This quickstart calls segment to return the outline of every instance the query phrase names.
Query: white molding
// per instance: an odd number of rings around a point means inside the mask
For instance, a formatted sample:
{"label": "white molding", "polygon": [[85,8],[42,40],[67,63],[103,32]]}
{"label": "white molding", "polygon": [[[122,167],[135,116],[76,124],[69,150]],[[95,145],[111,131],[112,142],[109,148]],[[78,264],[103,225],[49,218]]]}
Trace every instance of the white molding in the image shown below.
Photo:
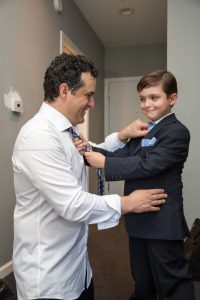
{"label": "white molding", "polygon": [[84,55],[82,51],[75,45],[71,39],[67,36],[63,30],[60,30],[60,54],[62,54],[64,50],[64,44],[66,43],[70,48],[73,52],[73,53],[77,55],[78,54]]}
{"label": "white molding", "polygon": [[12,261],[9,261],[9,262],[0,267],[0,278],[4,278],[5,277],[11,273],[13,269],[13,266]]}
{"label": "white molding", "polygon": [[143,76],[131,76],[129,77],[117,77],[105,78],[104,81],[104,137],[111,133],[110,130],[109,116],[110,114],[110,102],[109,91],[109,87],[110,83],[117,82],[132,80],[135,80],[139,81],[142,77]]}

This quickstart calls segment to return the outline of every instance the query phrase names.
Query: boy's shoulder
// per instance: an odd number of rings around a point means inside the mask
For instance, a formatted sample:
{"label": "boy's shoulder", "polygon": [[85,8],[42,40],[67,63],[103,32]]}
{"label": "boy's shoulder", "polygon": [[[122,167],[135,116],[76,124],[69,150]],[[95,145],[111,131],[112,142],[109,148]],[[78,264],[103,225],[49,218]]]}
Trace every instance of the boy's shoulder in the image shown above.
{"label": "boy's shoulder", "polygon": [[176,118],[176,126],[181,129],[187,131],[189,134],[189,130],[188,127],[184,124],[182,124],[184,123]]}
{"label": "boy's shoulder", "polygon": [[168,115],[170,116],[165,118],[167,119],[163,119],[163,125],[161,125],[159,132],[162,136],[163,134],[165,135],[181,137],[190,139],[190,134],[189,130],[186,125],[185,125],[180,121],[176,118],[175,114],[174,113],[170,115]]}
{"label": "boy's shoulder", "polygon": [[184,130],[188,132],[189,132],[189,131],[188,127],[184,124],[183,123],[183,122],[178,119],[177,118],[175,114],[174,113],[172,114],[165,118],[167,119],[165,120],[169,119],[172,121],[167,123],[168,127],[167,125],[165,128],[169,127],[174,128],[174,126],[176,126],[176,130],[181,129],[179,130]]}

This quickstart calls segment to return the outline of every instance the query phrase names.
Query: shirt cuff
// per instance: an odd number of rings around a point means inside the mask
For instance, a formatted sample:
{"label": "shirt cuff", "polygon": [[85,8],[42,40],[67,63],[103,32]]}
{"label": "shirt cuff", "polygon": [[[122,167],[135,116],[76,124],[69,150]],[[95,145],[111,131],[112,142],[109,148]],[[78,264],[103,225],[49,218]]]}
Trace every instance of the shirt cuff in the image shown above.
{"label": "shirt cuff", "polygon": [[105,139],[106,150],[109,151],[114,151],[120,148],[123,148],[125,145],[125,143],[121,142],[118,137],[118,132],[114,132],[116,133],[113,133],[107,136]]}
{"label": "shirt cuff", "polygon": [[109,197],[109,199],[105,201],[109,207],[113,209],[113,216],[110,220],[99,223],[97,225],[98,230],[101,230],[111,228],[117,226],[119,224],[119,220],[121,216],[121,205],[120,196],[118,195],[111,195],[107,196],[103,196],[105,197]]}

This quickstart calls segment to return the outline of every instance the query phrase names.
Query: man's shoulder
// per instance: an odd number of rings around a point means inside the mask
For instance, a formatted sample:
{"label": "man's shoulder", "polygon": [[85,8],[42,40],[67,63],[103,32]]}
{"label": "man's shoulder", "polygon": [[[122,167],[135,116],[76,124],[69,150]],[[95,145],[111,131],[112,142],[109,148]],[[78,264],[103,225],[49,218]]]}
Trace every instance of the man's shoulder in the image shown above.
{"label": "man's shoulder", "polygon": [[25,135],[30,133],[31,132],[35,132],[45,130],[51,130],[52,128],[51,123],[46,119],[45,118],[42,114],[38,113],[37,113],[29,120],[23,125],[20,131],[22,133]]}
{"label": "man's shoulder", "polygon": [[37,144],[39,143],[43,144],[44,143],[48,140],[53,138],[53,139],[57,138],[57,134],[56,129],[52,124],[39,113],[38,113],[34,116],[28,121],[23,125],[19,132],[16,142],[27,146],[27,144],[31,145],[33,143]]}

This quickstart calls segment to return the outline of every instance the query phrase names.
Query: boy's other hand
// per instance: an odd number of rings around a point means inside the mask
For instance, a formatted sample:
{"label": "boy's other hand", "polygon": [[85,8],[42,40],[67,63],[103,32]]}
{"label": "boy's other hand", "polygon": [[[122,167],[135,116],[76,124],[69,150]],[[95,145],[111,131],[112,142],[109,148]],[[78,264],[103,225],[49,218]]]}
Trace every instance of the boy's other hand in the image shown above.
{"label": "boy's other hand", "polygon": [[89,164],[91,166],[97,168],[104,168],[105,162],[105,156],[100,153],[92,151],[88,152],[84,152],[84,156]]}

